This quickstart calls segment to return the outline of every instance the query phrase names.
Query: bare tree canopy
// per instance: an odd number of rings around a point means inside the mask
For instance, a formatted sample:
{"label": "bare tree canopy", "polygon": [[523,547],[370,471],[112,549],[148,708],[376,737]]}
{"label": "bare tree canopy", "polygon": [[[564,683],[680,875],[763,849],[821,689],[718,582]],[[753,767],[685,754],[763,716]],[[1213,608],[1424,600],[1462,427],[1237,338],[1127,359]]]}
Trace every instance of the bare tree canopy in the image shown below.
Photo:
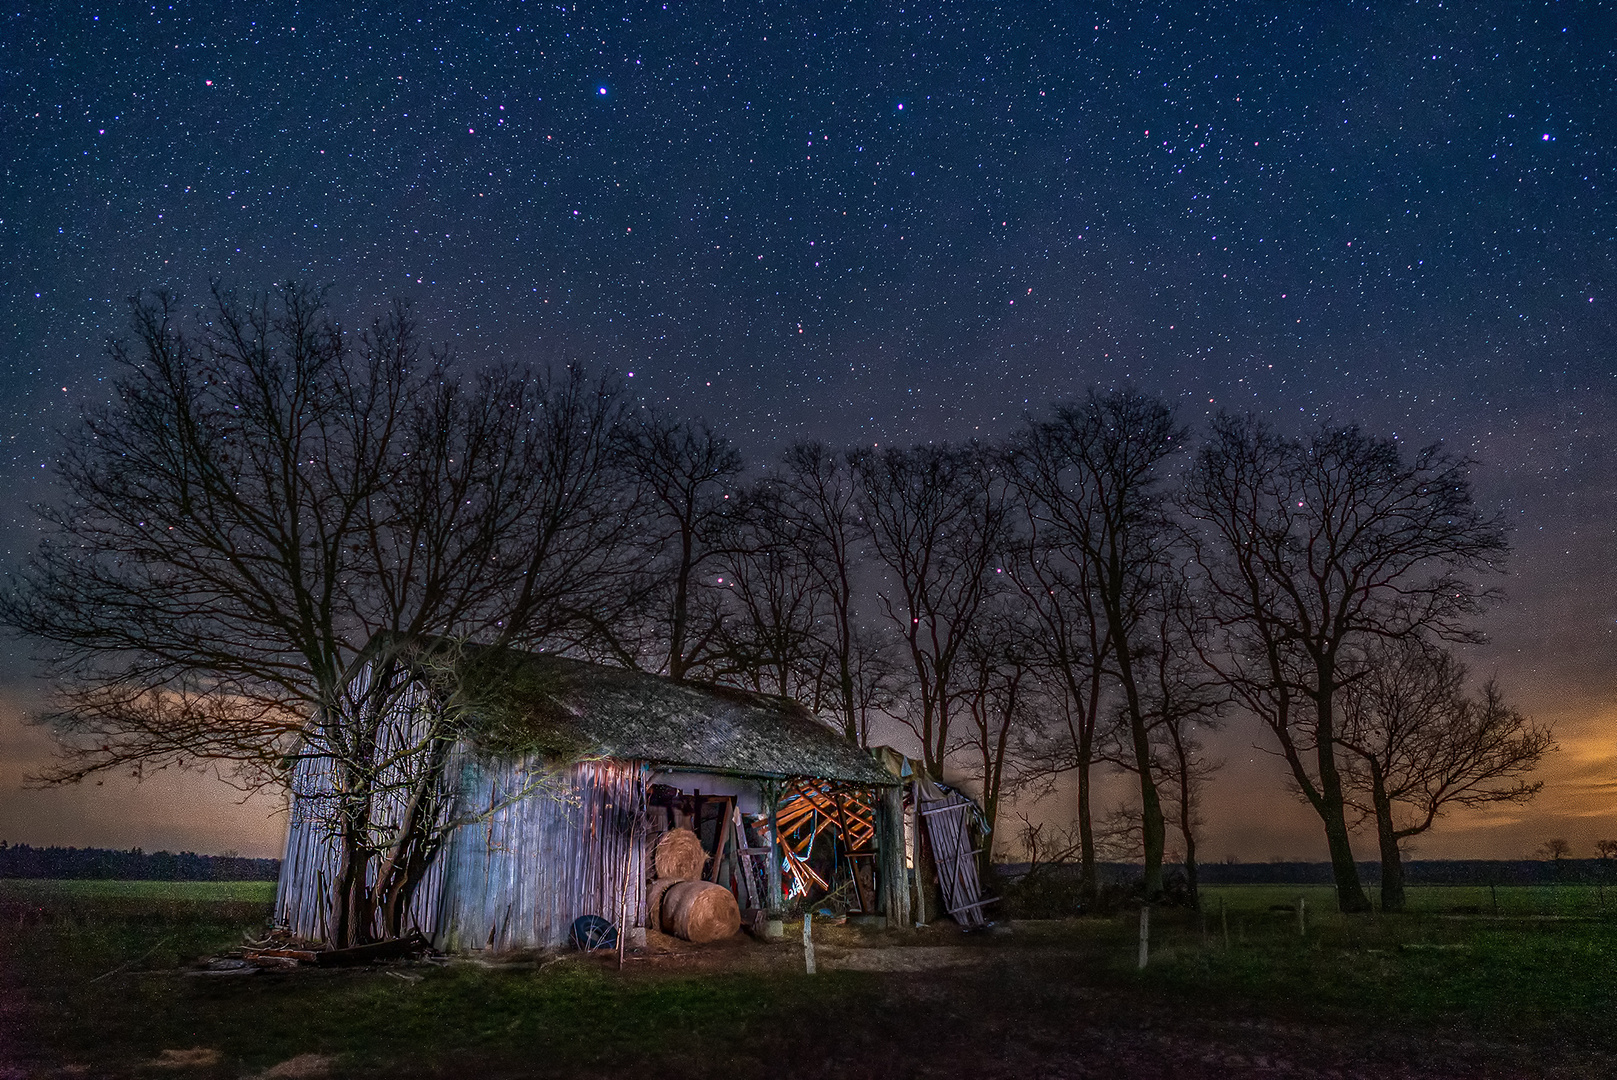
{"label": "bare tree canopy", "polygon": [[656,567],[652,581],[660,611],[654,620],[657,656],[655,664],[678,682],[697,670],[704,670],[721,655],[722,602],[708,573],[722,556],[737,482],[743,468],[743,458],[727,438],[704,423],[683,422],[646,409],[632,435],[623,442],[626,457],[653,517],[646,543]]}
{"label": "bare tree canopy", "polygon": [[959,699],[964,706],[965,732],[960,741],[978,784],[988,833],[983,842],[981,861],[985,878],[991,868],[1003,797],[1015,780],[1015,754],[1026,743],[1038,702],[1036,679],[1037,624],[1012,592],[1004,591],[988,603],[968,633],[962,655]]}
{"label": "bare tree canopy", "polygon": [[1207,655],[1241,704],[1268,725],[1299,789],[1324,822],[1341,910],[1355,912],[1369,909],[1350,847],[1338,750],[1337,694],[1348,662],[1373,642],[1427,633],[1452,639],[1470,636],[1464,620],[1478,609],[1481,596],[1471,574],[1489,569],[1507,552],[1502,528],[1474,506],[1465,461],[1433,445],[1408,456],[1397,442],[1370,436],[1355,426],[1320,428],[1304,438],[1285,438],[1257,419],[1224,415],[1216,419],[1187,484],[1182,505],[1195,526],[1198,558],[1219,640]]}
{"label": "bare tree canopy", "polygon": [[727,616],[723,632],[726,673],[753,688],[785,694],[836,718],[845,736],[867,744],[872,717],[893,704],[893,665],[880,637],[861,621],[859,608],[859,542],[864,532],[856,506],[854,477],[847,454],[810,442],[793,445],[740,496],[738,512],[732,514],[722,557]]}
{"label": "bare tree canopy", "polygon": [[817,710],[830,703],[819,624],[833,615],[816,563],[818,540],[793,513],[780,491],[766,480],[742,491],[728,519],[722,554],[715,561],[717,594],[724,597],[716,663],[720,677],[732,679],[759,691],[797,698]]}
{"label": "bare tree canopy", "polygon": [[878,604],[904,644],[911,668],[908,688],[913,697],[904,719],[920,742],[926,768],[937,776],[952,746],[952,707],[957,691],[957,663],[972,626],[996,586],[996,560],[1003,550],[1008,517],[1006,492],[989,455],[977,447],[921,446],[908,450],[889,449],[858,452],[853,459],[859,485],[859,505],[874,552],[887,573],[885,587],[878,593]]}
{"label": "bare tree canopy", "polygon": [[[64,504],[43,510],[48,535],[5,592],[3,619],[46,645],[61,699],[53,720],[69,735],[70,758],[53,779],[72,780],[109,768],[143,770],[208,761],[233,766],[248,783],[277,777],[291,755],[320,756],[334,763],[347,864],[337,920],[351,938],[365,936],[377,898],[408,881],[364,883],[373,859],[404,872],[406,848],[431,841],[410,820],[378,833],[371,813],[383,782],[428,794],[437,782],[433,753],[415,758],[430,775],[405,775],[378,760],[377,696],[395,692],[388,657],[443,637],[562,646],[587,638],[620,602],[625,508],[614,485],[611,444],[621,408],[616,388],[571,369],[553,377],[502,367],[459,377],[446,354],[423,355],[408,309],[396,307],[359,334],[344,332],[315,290],[289,285],[254,299],[218,291],[200,332],[187,333],[169,296],[134,304],[134,343],[116,346],[112,402],[85,415],[58,464]],[[353,678],[365,662],[382,665],[375,679]]]}
{"label": "bare tree canopy", "polygon": [[1403,639],[1372,645],[1362,662],[1362,669],[1344,682],[1340,742],[1351,752],[1344,764],[1351,805],[1375,825],[1382,865],[1382,911],[1404,910],[1402,842],[1429,830],[1446,809],[1502,802],[1526,802],[1540,791],[1543,783],[1525,778],[1555,746],[1550,730],[1506,705],[1495,682],[1485,683],[1479,697],[1466,696],[1466,669],[1447,652],[1418,639]]}

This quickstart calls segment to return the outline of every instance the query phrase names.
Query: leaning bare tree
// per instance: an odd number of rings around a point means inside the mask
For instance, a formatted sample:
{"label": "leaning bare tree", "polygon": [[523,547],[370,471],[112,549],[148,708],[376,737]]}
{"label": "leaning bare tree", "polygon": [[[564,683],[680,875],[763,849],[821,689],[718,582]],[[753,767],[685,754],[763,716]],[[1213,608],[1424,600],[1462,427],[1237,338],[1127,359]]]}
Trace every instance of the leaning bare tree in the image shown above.
{"label": "leaning bare tree", "polygon": [[1430,634],[1451,639],[1469,636],[1462,619],[1477,610],[1480,596],[1470,574],[1488,569],[1507,552],[1500,524],[1477,510],[1467,477],[1467,462],[1431,445],[1409,457],[1397,442],[1368,435],[1356,426],[1323,427],[1302,438],[1285,438],[1256,419],[1219,416],[1195,464],[1182,504],[1193,523],[1208,612],[1219,639],[1206,655],[1239,703],[1268,726],[1300,792],[1322,819],[1342,911],[1369,911],[1350,845],[1339,745],[1339,690],[1355,654],[1374,642]]}
{"label": "leaning bare tree", "polygon": [[289,285],[250,300],[219,291],[200,331],[186,332],[169,297],[134,304],[134,343],[115,345],[112,401],[88,412],[65,440],[57,468],[63,502],[43,510],[47,537],[6,590],[0,615],[44,645],[60,700],[49,718],[61,731],[69,757],[50,779],[67,783],[99,772],[213,764],[254,785],[281,779],[287,762],[319,757],[330,776],[329,827],[343,862],[332,888],[332,941],[341,946],[400,931],[404,910],[445,826],[444,750],[454,734],[431,722],[404,745],[388,742],[388,719],[414,682],[401,675],[427,642],[445,638],[568,645],[621,599],[613,584],[626,506],[614,495],[609,446],[619,408],[615,389],[572,369],[550,379],[507,368],[458,377],[446,356],[423,356],[409,311],[398,306],[363,333],[344,334],[315,290]]}
{"label": "leaning bare tree", "polygon": [[1531,800],[1543,786],[1526,778],[1554,746],[1551,731],[1506,705],[1496,685],[1489,680],[1476,698],[1465,693],[1466,669],[1451,654],[1416,638],[1376,644],[1364,658],[1362,671],[1344,683],[1340,743],[1350,751],[1345,764],[1350,804],[1375,825],[1382,867],[1381,896],[1383,912],[1403,912],[1405,904],[1402,845],[1408,838],[1427,832],[1446,809]]}
{"label": "leaning bare tree", "polygon": [[1140,790],[1146,898],[1154,901],[1161,893],[1165,828],[1153,761],[1151,721],[1143,694],[1148,675],[1137,667],[1151,606],[1173,564],[1176,534],[1166,514],[1163,487],[1168,459],[1182,448],[1185,433],[1165,401],[1132,390],[1103,394],[1093,391],[1082,401],[1057,406],[1052,420],[1027,423],[1019,435],[1012,456],[1015,481],[1030,505],[1036,524],[1068,565],[1080,564],[1109,647],[1104,650],[1110,681],[1122,698],[1122,712]]}

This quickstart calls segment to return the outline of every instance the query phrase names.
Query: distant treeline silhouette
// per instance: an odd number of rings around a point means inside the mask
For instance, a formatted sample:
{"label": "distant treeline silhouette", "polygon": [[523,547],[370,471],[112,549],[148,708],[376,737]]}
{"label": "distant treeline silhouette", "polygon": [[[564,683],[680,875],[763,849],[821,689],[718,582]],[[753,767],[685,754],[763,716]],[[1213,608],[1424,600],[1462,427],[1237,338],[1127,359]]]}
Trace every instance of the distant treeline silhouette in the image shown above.
{"label": "distant treeline silhouette", "polygon": [[[1561,860],[1416,860],[1405,863],[1407,885],[1492,885],[1617,884],[1617,859],[1565,859]],[[1333,883],[1332,865],[1326,862],[1276,861],[1203,863],[1197,867],[1201,885],[1329,885]],[[1126,880],[1139,874],[1138,864],[1102,863],[1098,866],[1102,880]],[[1381,866],[1376,860],[1359,862],[1360,877],[1368,885],[1380,884]],[[1010,878],[1019,877],[1027,871],[1028,864],[1001,864],[1000,871]],[[1041,869],[1041,873],[1077,874],[1079,869],[1076,863]],[[1164,866],[1171,873],[1175,865],[1170,863]]]}
{"label": "distant treeline silhouette", "polygon": [[42,847],[0,841],[0,878],[152,880],[175,881],[269,881],[278,878],[280,861],[276,859],[161,851],[149,853],[137,848],[124,851],[98,848]]}

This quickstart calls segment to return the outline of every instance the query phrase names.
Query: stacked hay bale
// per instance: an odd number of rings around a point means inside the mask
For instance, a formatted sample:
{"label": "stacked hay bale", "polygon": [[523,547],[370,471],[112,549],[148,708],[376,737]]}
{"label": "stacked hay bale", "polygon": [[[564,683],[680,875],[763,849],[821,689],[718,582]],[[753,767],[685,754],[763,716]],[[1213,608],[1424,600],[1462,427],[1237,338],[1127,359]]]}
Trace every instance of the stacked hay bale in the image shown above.
{"label": "stacked hay bale", "polygon": [[697,835],[689,829],[679,828],[665,833],[656,844],[653,861],[656,878],[648,895],[648,920],[665,932],[694,943],[710,942],[734,935],[740,928],[740,911],[734,896],[728,888],[701,879],[707,856]]}

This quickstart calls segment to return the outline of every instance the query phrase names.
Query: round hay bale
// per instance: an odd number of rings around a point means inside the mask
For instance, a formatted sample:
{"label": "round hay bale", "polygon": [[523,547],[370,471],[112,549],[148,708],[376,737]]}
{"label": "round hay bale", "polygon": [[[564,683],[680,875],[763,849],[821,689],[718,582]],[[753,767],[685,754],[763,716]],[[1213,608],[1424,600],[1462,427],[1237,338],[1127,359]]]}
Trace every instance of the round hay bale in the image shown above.
{"label": "round hay bale", "polygon": [[684,881],[671,886],[664,895],[662,907],[664,932],[694,943],[705,943],[733,936],[740,928],[740,912],[734,896],[729,889],[715,883],[699,881]]}
{"label": "round hay bale", "polygon": [[648,884],[645,926],[663,931],[663,899],[667,891],[679,882],[659,878]]}
{"label": "round hay bale", "polygon": [[701,879],[707,856],[697,835],[692,830],[680,828],[664,833],[656,844],[653,859],[656,878],[674,881],[692,881]]}

